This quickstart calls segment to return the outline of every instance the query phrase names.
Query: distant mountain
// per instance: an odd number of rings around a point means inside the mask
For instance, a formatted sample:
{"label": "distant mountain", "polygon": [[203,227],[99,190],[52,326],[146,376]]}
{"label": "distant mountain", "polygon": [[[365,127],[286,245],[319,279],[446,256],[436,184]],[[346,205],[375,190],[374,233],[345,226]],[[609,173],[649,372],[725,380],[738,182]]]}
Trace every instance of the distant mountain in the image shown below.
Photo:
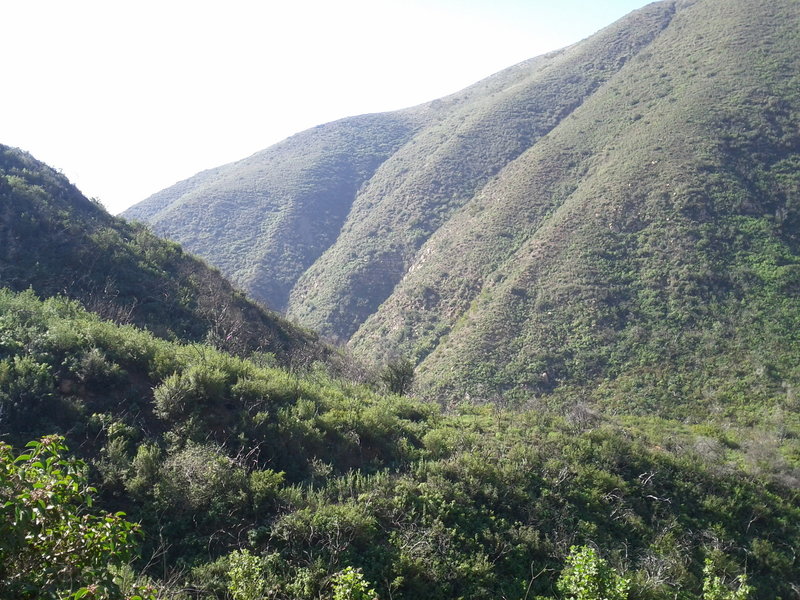
{"label": "distant mountain", "polygon": [[359,355],[372,358],[407,355],[417,363],[418,379],[429,389],[457,397],[521,399],[572,390],[613,407],[669,411],[682,404],[707,408],[791,396],[800,379],[800,296],[800,4],[792,0],[670,0],[651,4],[574,46],[517,65],[452,96],[405,111],[351,118],[306,131],[245,160],[204,173],[157,194],[126,213],[200,253],[254,295],[327,336],[348,342]]}
{"label": "distant mountain", "polygon": [[413,117],[402,115],[377,115],[352,118],[322,126],[297,135],[271,148],[230,166],[207,171],[155,195],[127,211],[124,216],[151,223],[159,233],[181,241],[187,249],[207,258],[255,297],[274,308],[285,310],[290,292],[300,277],[336,239],[351,210],[353,199],[364,182],[373,176],[376,168],[410,139],[420,125]]}
{"label": "distant mountain", "polygon": [[322,347],[315,335],[291,325],[278,315],[267,311],[249,301],[218,272],[182,250],[177,244],[160,239],[140,225],[133,225],[109,215],[102,207],[86,198],[62,175],[18,149],[0,145],[0,286],[19,291],[32,288],[41,298],[59,294],[79,300],[88,308],[104,318],[145,327],[161,337],[186,341],[208,341],[229,351],[248,353],[254,351],[274,352],[281,361],[288,362],[293,356],[322,354]]}

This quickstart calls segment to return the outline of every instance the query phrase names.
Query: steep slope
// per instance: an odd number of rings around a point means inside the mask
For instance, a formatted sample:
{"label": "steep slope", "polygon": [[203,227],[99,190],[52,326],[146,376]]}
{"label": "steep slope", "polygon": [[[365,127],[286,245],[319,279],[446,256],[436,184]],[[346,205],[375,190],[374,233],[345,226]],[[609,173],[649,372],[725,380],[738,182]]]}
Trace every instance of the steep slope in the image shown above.
{"label": "steep slope", "polygon": [[[456,95],[414,109],[371,117],[378,122],[401,118],[414,123],[347,200],[347,212],[313,264],[287,279],[289,314],[370,358],[410,357],[417,361],[419,378],[426,389],[458,397],[526,399],[556,392],[555,399],[576,398],[572,392],[613,406],[684,413],[736,402],[790,400],[798,380],[798,324],[800,121],[800,4],[790,0],[668,0],[647,6],[574,46],[515,66]],[[194,193],[203,198],[207,190],[199,179]],[[312,129],[303,140],[310,145],[317,135]],[[181,228],[180,237],[196,234],[189,228]],[[276,273],[274,260],[262,273]]]}
{"label": "steep slope", "polygon": [[[446,98],[404,111],[344,119],[303,132],[244,160],[202,173],[159,193],[126,211],[123,216],[148,222],[157,231],[209,260],[255,297],[332,337],[346,339],[389,294],[414,254],[427,237],[491,177],[553,127],[663,27],[672,9],[659,5],[628,19],[586,44],[519,64]],[[587,60],[598,62],[587,70]]]}
{"label": "steep slope", "polygon": [[650,41],[669,21],[673,10],[670,4],[658,4],[637,12],[582,43],[529,64],[526,69],[514,68],[514,75],[502,89],[477,96],[454,108],[439,122],[424,129],[382,165],[357,196],[350,215],[333,247],[304,274],[291,294],[289,314],[329,336],[347,340],[390,294],[425,241],[499,171],[546,135]]}
{"label": "steep slope", "polygon": [[[555,585],[572,545],[591,546],[632,583],[629,597],[643,600],[743,598],[726,587],[746,572],[753,600],[795,597],[800,581],[796,549],[800,543],[800,416],[795,410],[761,415],[741,428],[722,415],[710,415],[699,425],[650,417],[618,419],[575,413],[566,416],[541,410],[511,411],[495,406],[463,406],[445,413],[433,404],[396,396],[381,396],[361,386],[315,373],[303,376],[231,356],[203,345],[169,342],[133,327],[104,322],[62,297],[39,301],[31,293],[0,290],[0,419],[4,545],[0,597],[24,600],[63,599],[66,595],[19,584],[27,565],[63,565],[61,553],[43,563],[37,532],[56,530],[67,470],[41,455],[15,461],[39,477],[15,477],[7,459],[8,443],[35,455],[36,449],[21,447],[33,437],[64,435],[73,451],[88,462],[98,497],[92,511],[124,512],[144,530],[140,558],[133,566],[151,577],[162,598],[187,593],[208,599],[231,600],[231,590],[255,590],[249,597],[283,600],[331,600],[331,583],[345,567],[359,568],[376,589],[375,597],[408,600],[564,598]],[[704,574],[704,564],[718,577],[715,594]],[[69,562],[80,560],[80,543],[70,544]],[[100,565],[105,566],[113,549],[103,544]],[[35,561],[13,559],[27,546]],[[66,585],[73,585],[75,572],[66,571]],[[129,569],[117,583],[135,578]],[[38,504],[45,491],[50,506]],[[25,517],[45,513],[45,521]],[[18,494],[24,482],[31,494]],[[37,580],[41,567],[28,574]]]}
{"label": "steep slope", "polygon": [[149,222],[156,231],[181,243],[189,250],[207,258],[258,299],[277,309],[285,309],[289,293],[298,278],[335,240],[349,212],[355,193],[381,162],[407,140],[418,126],[410,116],[400,114],[355,117],[324,125],[296,135],[277,145],[241,161],[202,173],[163,191],[126,211],[125,217]]}
{"label": "steep slope", "polygon": [[800,56],[797,43],[800,15],[797,2],[724,2],[704,1],[685,6],[646,51],[634,59],[540,143],[511,165],[427,244],[392,297],[352,341],[367,353],[378,347],[400,347],[424,360],[420,372],[425,382],[485,398],[515,388],[525,396],[575,382],[604,386],[598,394],[620,404],[634,390],[638,407],[654,411],[680,400],[725,402],[737,399],[780,397],[797,376],[800,257],[798,253],[800,165]]}
{"label": "steep slope", "polygon": [[131,225],[108,214],[103,208],[87,199],[61,175],[20,150],[0,145],[0,285],[15,290],[31,288],[42,297],[61,294],[77,299],[105,318],[146,327],[162,337],[186,340],[207,340],[234,352],[273,351],[285,362],[294,354],[321,355],[322,349],[315,336],[291,325],[277,315],[263,310],[234,289],[220,274],[196,258],[184,253],[178,245],[159,239],[143,227]]}

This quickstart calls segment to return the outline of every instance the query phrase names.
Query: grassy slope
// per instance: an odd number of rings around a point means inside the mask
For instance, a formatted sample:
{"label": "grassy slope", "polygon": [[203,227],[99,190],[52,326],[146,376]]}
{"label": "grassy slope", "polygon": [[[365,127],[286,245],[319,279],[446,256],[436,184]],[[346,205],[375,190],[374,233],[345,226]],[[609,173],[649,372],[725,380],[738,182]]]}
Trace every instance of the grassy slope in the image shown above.
{"label": "grassy slope", "polygon": [[402,111],[348,118],[310,129],[243,160],[205,171],[153,195],[125,212],[125,217],[147,222],[159,233],[171,237],[217,266],[256,298],[277,309],[285,309],[289,292],[298,278],[337,238],[359,189],[374,173],[378,166],[422,128],[439,122],[453,110],[474,100],[504,90],[543,58],[530,60],[492,76],[471,87],[443,99]]}
{"label": "grassy slope", "polygon": [[[521,63],[447,98],[404,111],[346,119],[303,132],[250,158],[203,173],[159,193],[124,213],[127,217],[146,220],[157,230],[211,261],[257,298],[277,308],[284,308],[290,292],[289,314],[333,337],[346,338],[390,293],[419,246],[490,178],[553,127],[649,40],[668,20],[669,7],[653,7],[621,26],[612,27],[594,42]],[[597,68],[584,69],[588,59],[598,60]]]}
{"label": "grassy slope", "polygon": [[291,355],[316,354],[322,351],[316,337],[291,325],[277,315],[263,310],[234,289],[220,274],[196,258],[184,253],[176,244],[159,239],[143,227],[129,224],[108,214],[104,209],[88,200],[61,175],[19,150],[0,145],[0,285],[16,290],[31,288],[42,297],[63,294],[77,299],[105,318],[146,327],[162,337],[190,340],[208,340],[235,352],[267,351],[276,353],[281,360],[288,361]]}
{"label": "grassy slope", "polygon": [[[560,383],[622,376],[603,393],[618,398],[644,387],[636,401],[645,409],[657,409],[663,402],[714,395],[731,380],[740,380],[737,396],[757,389],[768,396],[781,391],[781,381],[794,382],[795,330],[798,135],[792,125],[798,114],[797,4],[741,2],[735,4],[706,1],[683,9],[647,50],[635,58],[542,141],[508,167],[430,240],[393,296],[352,340],[367,353],[394,345],[422,359],[422,380],[486,398],[515,387],[524,395],[550,389]],[[752,14],[771,13],[755,26]]]}
{"label": "grassy slope", "polygon": [[[419,381],[441,393],[479,397],[529,397],[575,386],[616,407],[634,403],[647,411],[701,400],[711,407],[756,396],[771,401],[798,383],[794,365],[797,304],[798,6],[796,2],[698,0],[655,3],[570,48],[515,66],[450,97],[414,109],[344,121],[306,132],[247,160],[203,175],[164,195],[183,198],[165,209],[159,227],[175,226],[174,236],[207,236],[205,256],[287,307],[291,316],[333,338],[348,341],[358,354],[375,359],[407,354],[420,362]],[[389,118],[407,124],[343,197],[324,176],[286,167],[263,189],[286,191],[286,198],[269,191],[275,216],[259,220],[259,195],[244,196],[249,171],[297,160],[303,147],[316,159],[336,162],[347,142],[326,133],[355,127],[370,157]],[[236,208],[222,202],[200,212],[196,205],[218,198],[209,178],[229,183],[240,177]],[[325,201],[338,206],[335,220],[306,220]],[[320,241],[312,250],[303,235],[311,230]],[[178,227],[186,218],[205,223],[200,227]],[[265,291],[267,281],[279,281],[280,291]]]}
{"label": "grassy slope", "polygon": [[504,87],[473,88],[477,93],[451,109],[444,119],[424,129],[382,165],[361,191],[336,243],[305,273],[292,293],[288,313],[327,335],[347,340],[367,317],[375,312],[407,271],[424,242],[495,175],[554,128],[665,26],[672,14],[669,5],[657,5],[631,15],[588,41],[504,73]]}

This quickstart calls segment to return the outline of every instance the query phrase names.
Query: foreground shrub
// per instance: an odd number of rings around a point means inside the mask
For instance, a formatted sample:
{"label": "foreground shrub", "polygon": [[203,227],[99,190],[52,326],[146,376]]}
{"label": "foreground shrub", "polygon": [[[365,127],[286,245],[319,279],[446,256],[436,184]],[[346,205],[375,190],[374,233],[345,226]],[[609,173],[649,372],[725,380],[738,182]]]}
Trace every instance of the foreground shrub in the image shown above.
{"label": "foreground shrub", "polygon": [[2,598],[31,599],[54,599],[92,597],[113,598],[122,597],[114,575],[130,560],[139,528],[123,518],[125,514],[93,514],[89,512],[95,491],[87,482],[86,466],[82,461],[64,457],[63,437],[50,436],[27,444],[25,452],[16,457],[9,445],[0,442],[0,594]]}

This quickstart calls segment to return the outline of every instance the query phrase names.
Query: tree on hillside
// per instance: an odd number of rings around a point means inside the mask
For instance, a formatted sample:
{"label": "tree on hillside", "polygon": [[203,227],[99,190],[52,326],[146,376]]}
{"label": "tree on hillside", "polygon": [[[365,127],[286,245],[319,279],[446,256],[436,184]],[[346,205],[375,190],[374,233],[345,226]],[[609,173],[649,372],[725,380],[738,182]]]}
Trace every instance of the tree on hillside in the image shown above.
{"label": "tree on hillside", "polygon": [[619,575],[604,559],[599,556],[593,548],[586,546],[573,546],[567,558],[567,563],[557,583],[557,588],[568,598],[575,600],[627,600],[631,581]]}
{"label": "tree on hillside", "polygon": [[414,364],[406,358],[391,360],[380,373],[380,379],[385,385],[388,391],[395,394],[400,395],[407,393],[410,389],[415,377]]}

